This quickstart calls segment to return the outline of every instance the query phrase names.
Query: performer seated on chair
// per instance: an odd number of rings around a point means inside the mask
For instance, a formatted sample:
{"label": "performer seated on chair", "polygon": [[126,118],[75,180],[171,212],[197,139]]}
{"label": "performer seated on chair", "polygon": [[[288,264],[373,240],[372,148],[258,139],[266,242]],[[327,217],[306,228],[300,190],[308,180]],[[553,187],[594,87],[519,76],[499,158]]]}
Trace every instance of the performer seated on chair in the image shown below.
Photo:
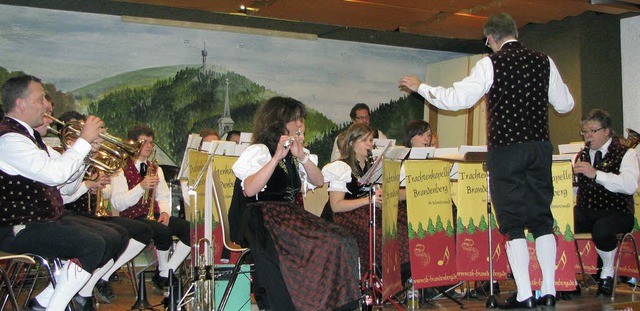
{"label": "performer seated on chair", "polygon": [[[158,271],[153,278],[153,282],[156,288],[163,291],[168,284],[168,276],[169,270],[175,271],[189,254],[191,250],[190,231],[190,222],[170,215],[171,209],[169,188],[165,180],[162,168],[156,163],[149,160],[154,146],[154,131],[147,125],[136,125],[128,130],[128,139],[143,142],[139,152],[134,159],[129,158],[124,168],[111,178],[112,191],[111,200],[112,207],[119,211],[121,217],[127,218],[146,223],[152,227],[154,245],[157,249]],[[169,254],[173,241],[172,236],[176,236],[180,239],[169,259]]]}
{"label": "performer seated on chair", "polygon": [[304,139],[306,108],[301,102],[291,98],[273,97],[260,107],[254,117],[252,143],[233,165],[233,170],[237,178],[229,213],[231,239],[241,245],[249,247],[255,261],[256,291],[258,296],[264,292],[268,303],[273,310],[331,310],[343,307],[347,310],[356,308],[360,292],[358,284],[356,243],[342,227],[330,223],[306,211],[302,205],[302,191],[323,185],[323,177],[315,161],[303,147]]}
{"label": "performer seated on chair", "polygon": [[[113,266],[99,279],[95,285],[95,292],[98,299],[105,303],[110,303],[116,297],[108,278],[125,264],[137,256],[151,241],[152,233],[151,227],[144,223],[121,217],[99,214],[96,214],[102,212],[97,210],[102,203],[96,201],[98,191],[102,191],[102,199],[109,200],[111,193],[110,187],[111,177],[100,171],[86,179],[72,193],[66,194],[63,193],[63,198],[66,210],[75,215],[97,220],[102,221],[101,225],[106,225],[115,229],[121,232],[125,230],[129,237],[125,244],[126,248],[122,253],[115,261]],[[66,123],[73,121],[84,121],[85,116],[75,111],[67,111],[60,116],[59,120]],[[46,117],[43,126],[35,129],[43,136],[46,135],[47,129],[52,120]]]}
{"label": "performer seated on chair", "polygon": [[636,152],[621,143],[613,137],[614,133],[611,127],[612,121],[608,113],[599,109],[594,109],[582,121],[582,128],[580,132],[584,139],[586,147],[576,157],[574,172],[577,177],[577,183],[576,206],[574,210],[575,228],[576,233],[592,233],[592,238],[599,256],[602,260],[602,266],[597,296],[611,296],[613,288],[614,262],[617,245],[616,234],[629,232],[633,229],[634,221],[634,201],[633,196],[638,187],[639,170]]}
{"label": "performer seated on chair", "polygon": [[[360,263],[362,267],[369,267],[369,202],[368,191],[364,190],[364,185],[359,185],[357,180],[369,170],[372,164],[371,151],[373,144],[374,129],[363,123],[354,123],[346,130],[344,141],[340,146],[341,158],[326,165],[322,170],[325,182],[329,183],[329,199],[322,213],[322,217],[335,223],[345,228],[356,238],[360,256]],[[397,226],[400,249],[400,261],[405,271],[409,269],[409,254],[406,204],[400,204],[398,211],[398,222]],[[376,215],[376,246],[375,262],[381,265],[382,235],[382,211],[378,208]],[[375,199],[377,207],[382,206],[382,189],[376,189],[375,194]],[[404,277],[408,279],[408,273],[404,272]]]}
{"label": "performer seated on chair", "polygon": [[38,133],[33,128],[43,125],[43,114],[51,109],[50,102],[46,99],[43,85],[40,79],[29,75],[21,75],[7,79],[2,88],[2,98],[6,115],[0,123],[0,185],[7,190],[0,193],[0,250],[15,253],[32,253],[47,258],[68,259],[62,268],[55,290],[51,287],[42,292],[38,299],[31,299],[27,304],[26,310],[64,310],[72,299],[88,282],[91,278],[104,273],[113,257],[120,249],[95,231],[85,230],[79,223],[61,219],[63,211],[62,200],[58,186],[63,188],[70,184],[64,184],[75,176],[81,176],[84,171],[84,159],[91,152],[97,151],[101,140],[98,135],[103,125],[102,119],[92,116],[88,117],[78,139],[64,155],[53,158]]}

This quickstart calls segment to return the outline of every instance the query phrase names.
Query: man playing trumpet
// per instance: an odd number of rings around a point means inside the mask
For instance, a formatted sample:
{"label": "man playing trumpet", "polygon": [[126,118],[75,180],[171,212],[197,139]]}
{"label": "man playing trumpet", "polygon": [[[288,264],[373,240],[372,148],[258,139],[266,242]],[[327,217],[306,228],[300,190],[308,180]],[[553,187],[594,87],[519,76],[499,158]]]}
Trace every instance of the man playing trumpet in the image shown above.
{"label": "man playing trumpet", "polygon": [[[153,279],[155,287],[163,291],[168,284],[168,274],[169,270],[175,271],[182,262],[189,254],[191,249],[190,232],[190,225],[188,221],[177,217],[170,216],[171,207],[169,189],[165,181],[162,169],[149,158],[153,151],[154,131],[146,125],[137,125],[129,129],[128,139],[142,142],[139,153],[134,159],[129,158],[123,169],[111,178],[112,189],[111,202],[113,208],[119,211],[121,217],[133,219],[146,223],[152,227],[154,244],[157,249],[158,271]],[[170,259],[169,252],[173,241],[172,236],[177,236],[179,240]]]}

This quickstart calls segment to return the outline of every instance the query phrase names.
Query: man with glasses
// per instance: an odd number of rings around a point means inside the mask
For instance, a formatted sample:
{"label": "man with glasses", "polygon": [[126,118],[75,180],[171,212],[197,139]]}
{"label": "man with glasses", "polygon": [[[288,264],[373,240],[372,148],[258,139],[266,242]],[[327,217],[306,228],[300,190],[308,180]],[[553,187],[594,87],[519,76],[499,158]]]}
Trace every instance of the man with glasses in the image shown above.
{"label": "man with glasses", "polygon": [[[350,117],[352,121],[352,124],[358,123],[362,123],[370,125],[370,110],[367,104],[362,103],[358,103],[353,106],[350,112]],[[341,154],[338,144],[344,134],[344,132],[338,135],[334,141],[331,157],[330,161],[334,161],[340,158]],[[387,139],[387,138],[382,131],[374,129],[374,134],[373,138],[383,139]]]}
{"label": "man with glasses", "polygon": [[[487,95],[488,137],[487,165],[491,176],[490,183],[491,195],[501,233],[506,236],[506,252],[517,287],[517,294],[509,298],[506,304],[497,306],[505,309],[522,308],[535,308],[537,304],[552,306],[556,304],[555,275],[556,241],[553,232],[553,217],[550,207],[553,196],[553,188],[551,170],[553,147],[549,138],[548,107],[550,103],[558,113],[566,113],[572,110],[574,102],[553,61],[547,55],[524,47],[517,39],[518,34],[516,24],[512,17],[504,12],[489,17],[483,28],[487,42],[493,53],[479,60],[469,76],[447,88],[430,86],[411,76],[401,78],[400,85],[404,90],[417,92],[431,104],[443,110],[458,110],[470,108],[483,96]],[[542,274],[541,297],[536,301],[532,295],[529,271],[529,252],[524,233],[525,227],[535,237],[536,253]]]}
{"label": "man with glasses", "polygon": [[580,134],[584,137],[585,147],[577,156],[574,166],[574,172],[577,176],[577,185],[576,205],[574,211],[575,233],[592,233],[592,239],[596,247],[597,252],[602,261],[602,266],[598,285],[597,296],[610,297],[613,289],[614,261],[617,245],[617,234],[630,232],[634,224],[634,201],[633,196],[638,187],[639,169],[636,152],[619,142],[611,128],[612,122],[608,112],[598,109],[594,109],[583,119]]}

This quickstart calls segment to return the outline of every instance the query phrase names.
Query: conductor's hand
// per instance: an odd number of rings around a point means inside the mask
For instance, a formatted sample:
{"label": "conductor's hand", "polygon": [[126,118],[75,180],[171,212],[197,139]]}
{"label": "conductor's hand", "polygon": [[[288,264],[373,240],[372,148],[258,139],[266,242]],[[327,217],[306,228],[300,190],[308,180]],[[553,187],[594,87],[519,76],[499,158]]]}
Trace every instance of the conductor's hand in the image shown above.
{"label": "conductor's hand", "polygon": [[577,161],[574,165],[574,173],[577,174],[579,173],[591,179],[595,179],[597,171],[588,161]]}
{"label": "conductor's hand", "polygon": [[401,90],[402,90],[408,93],[415,92],[417,91],[421,83],[422,83],[417,77],[413,76],[406,76],[402,78],[401,78],[399,82]]}
{"label": "conductor's hand", "polygon": [[159,177],[157,176],[146,176],[139,184],[145,191],[148,190],[156,188],[159,182]]}
{"label": "conductor's hand", "polygon": [[89,143],[93,143],[99,138],[99,134],[105,131],[104,127],[104,123],[99,117],[93,116],[88,116],[84,123],[83,128],[79,136]]}
{"label": "conductor's hand", "polygon": [[166,212],[162,212],[157,220],[158,223],[162,223],[164,225],[168,225],[169,223],[170,218],[168,214]]}

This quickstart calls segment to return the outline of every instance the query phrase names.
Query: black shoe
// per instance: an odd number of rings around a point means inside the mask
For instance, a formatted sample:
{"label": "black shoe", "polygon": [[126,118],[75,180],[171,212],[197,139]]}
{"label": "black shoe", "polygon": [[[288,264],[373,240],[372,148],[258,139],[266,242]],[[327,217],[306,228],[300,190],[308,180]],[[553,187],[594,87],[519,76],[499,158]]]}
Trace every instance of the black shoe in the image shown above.
{"label": "black shoe", "polygon": [[157,273],[153,276],[152,281],[154,285],[154,288],[160,291],[164,292],[167,288],[169,284],[169,281],[167,277],[163,277],[158,274],[160,273]]}
{"label": "black shoe", "polygon": [[608,277],[605,279],[600,279],[599,283],[598,284],[597,296],[602,297],[611,297],[613,289],[613,279],[612,277]]}
{"label": "black shoe", "polygon": [[538,306],[555,306],[556,304],[556,298],[554,295],[548,294],[538,298],[536,302]]}
{"label": "black shoe", "polygon": [[27,303],[23,311],[46,311],[46,308],[40,305],[37,300],[36,298],[31,298]]}
{"label": "black shoe", "polygon": [[94,296],[88,297],[83,297],[79,295],[75,295],[72,300],[76,311],[97,311],[96,307],[95,306],[95,301],[93,297]]}
{"label": "black shoe", "polygon": [[498,304],[498,308],[503,309],[532,309],[536,308],[536,303],[534,297],[532,296],[523,301],[517,301],[517,294],[514,294],[507,299],[505,304]]}
{"label": "black shoe", "polygon": [[94,292],[98,299],[103,302],[107,304],[110,304],[115,297],[112,287],[109,281],[107,281],[100,279],[96,284],[94,288]]}

